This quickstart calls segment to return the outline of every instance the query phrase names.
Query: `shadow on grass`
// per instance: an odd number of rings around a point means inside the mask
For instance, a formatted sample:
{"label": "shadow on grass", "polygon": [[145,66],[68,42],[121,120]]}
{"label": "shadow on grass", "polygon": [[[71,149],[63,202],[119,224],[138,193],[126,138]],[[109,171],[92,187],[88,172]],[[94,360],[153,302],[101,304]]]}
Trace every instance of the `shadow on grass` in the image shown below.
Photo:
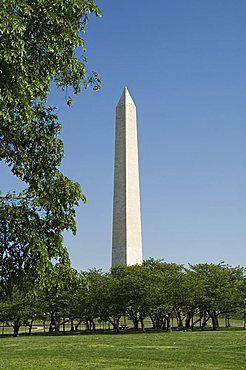
{"label": "shadow on grass", "polygon": [[[167,335],[170,333],[193,333],[198,332],[202,333],[211,332],[238,332],[238,331],[242,332],[246,331],[243,327],[231,327],[229,328],[221,327],[214,331],[209,327],[204,330],[199,329],[201,328],[196,328],[192,330],[183,328],[178,328],[174,327],[172,330],[168,330],[148,328],[143,331],[141,330],[136,331],[134,328],[122,329],[119,333],[115,333],[113,329],[97,329],[94,331],[88,330],[66,331],[61,331],[57,333],[39,332],[34,332],[30,334],[28,333],[19,333],[17,337],[50,337],[73,336],[91,336],[100,334],[101,335],[115,336],[116,335],[120,336],[123,335],[134,335],[151,334],[155,334],[166,333]],[[13,333],[7,333],[5,334],[0,334],[0,338],[13,337]]]}

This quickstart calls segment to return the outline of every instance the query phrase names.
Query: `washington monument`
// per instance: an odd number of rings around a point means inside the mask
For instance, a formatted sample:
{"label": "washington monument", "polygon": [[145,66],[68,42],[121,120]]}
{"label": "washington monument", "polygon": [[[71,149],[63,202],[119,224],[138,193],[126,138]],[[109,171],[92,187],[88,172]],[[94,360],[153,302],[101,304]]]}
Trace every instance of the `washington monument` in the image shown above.
{"label": "washington monument", "polygon": [[138,153],[137,132],[136,111],[136,107],[126,87],[116,107],[115,155],[114,174],[114,190],[113,213],[112,251],[112,267],[119,264],[125,265],[142,264],[142,248],[141,225],[140,203],[139,180]]}

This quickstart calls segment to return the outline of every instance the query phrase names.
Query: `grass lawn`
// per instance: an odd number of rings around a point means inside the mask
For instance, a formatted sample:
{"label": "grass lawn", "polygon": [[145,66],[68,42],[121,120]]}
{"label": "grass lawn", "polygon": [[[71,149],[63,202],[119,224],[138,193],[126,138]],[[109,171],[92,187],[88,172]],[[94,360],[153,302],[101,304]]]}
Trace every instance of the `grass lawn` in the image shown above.
{"label": "grass lawn", "polygon": [[0,337],[0,369],[109,369],[197,369],[221,369],[225,370],[232,369],[246,369],[246,331],[221,331],[215,332],[209,331],[203,332],[137,333],[123,332],[118,335],[110,334],[90,334],[47,336],[38,335],[28,336],[21,336],[14,338],[10,336]]}

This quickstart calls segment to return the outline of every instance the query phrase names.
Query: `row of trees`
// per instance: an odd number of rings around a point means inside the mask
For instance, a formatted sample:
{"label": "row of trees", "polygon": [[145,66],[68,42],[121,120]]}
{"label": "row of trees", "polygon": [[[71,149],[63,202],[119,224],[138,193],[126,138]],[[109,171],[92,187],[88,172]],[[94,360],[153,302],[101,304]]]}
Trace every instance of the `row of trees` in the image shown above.
{"label": "row of trees", "polygon": [[222,315],[228,318],[227,324],[229,325],[229,316],[245,310],[246,296],[246,284],[245,269],[241,267],[233,267],[223,264],[202,264],[192,265],[188,268],[172,263],[166,263],[150,259],[139,265],[114,267],[108,274],[95,270],[79,273],[74,270],[65,268],[62,264],[57,264],[47,278],[46,286],[30,289],[29,294],[21,294],[20,290],[14,290],[11,299],[2,300],[0,307],[0,319],[6,325],[14,328],[14,335],[18,334],[19,327],[23,325],[28,326],[30,333],[34,320],[49,320],[49,333],[59,332],[60,327],[70,320],[71,330],[75,330],[81,322],[86,323],[89,329],[95,330],[95,322],[99,319],[112,325],[117,334],[119,330],[120,320],[126,315],[133,324],[136,331],[140,326],[144,331],[144,319],[148,318],[152,320],[153,328],[168,330],[174,317],[177,321],[177,326],[192,330],[196,324],[200,324],[202,331],[210,319],[214,331],[218,326],[218,318]]}

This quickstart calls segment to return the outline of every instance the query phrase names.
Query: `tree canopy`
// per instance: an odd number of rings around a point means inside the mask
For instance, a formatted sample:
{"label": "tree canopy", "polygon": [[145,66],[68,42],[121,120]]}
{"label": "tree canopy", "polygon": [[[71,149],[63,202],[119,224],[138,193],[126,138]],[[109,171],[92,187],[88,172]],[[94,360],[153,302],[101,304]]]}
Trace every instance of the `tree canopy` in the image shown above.
{"label": "tree canopy", "polygon": [[68,269],[62,265],[55,266],[47,278],[46,286],[40,286],[35,295],[28,302],[26,295],[18,290],[14,290],[14,298],[5,300],[2,304],[0,298],[0,322],[17,329],[23,325],[29,327],[35,317],[40,321],[45,320],[48,325],[50,334],[59,331],[65,323],[70,322],[71,331],[77,330],[81,322],[91,330],[95,330],[98,322],[108,323],[117,334],[121,326],[127,324],[138,331],[140,323],[144,331],[144,320],[152,321],[153,329],[162,330],[170,330],[173,326],[179,330],[192,330],[197,327],[204,331],[211,322],[211,330],[217,330],[220,317],[224,318],[226,327],[230,325],[230,317],[245,320],[246,285],[245,268],[239,266],[233,267],[223,264],[201,264],[193,265],[188,268],[172,263],[167,263],[151,259],[146,261],[142,265],[126,266],[115,266],[108,274],[96,269],[79,273],[72,269]]}
{"label": "tree canopy", "polygon": [[[64,154],[62,142],[59,135],[62,127],[53,107],[48,106],[47,101],[51,82],[61,89],[69,89],[73,93],[78,94],[82,87],[87,88],[90,84],[96,91],[100,85],[100,78],[96,72],[87,73],[86,66],[85,43],[83,37],[90,12],[100,17],[100,11],[93,0],[2,0],[0,14],[0,161],[6,162],[12,172],[27,185],[20,194],[2,194],[0,204],[0,265],[1,280],[6,281],[13,276],[18,280],[30,271],[35,279],[49,268],[53,259],[69,263],[68,255],[62,241],[62,230],[76,231],[75,216],[75,208],[81,200],[85,202],[85,198],[78,183],[73,182],[60,172],[59,168]],[[71,99],[69,95],[66,102],[71,106]]]}

